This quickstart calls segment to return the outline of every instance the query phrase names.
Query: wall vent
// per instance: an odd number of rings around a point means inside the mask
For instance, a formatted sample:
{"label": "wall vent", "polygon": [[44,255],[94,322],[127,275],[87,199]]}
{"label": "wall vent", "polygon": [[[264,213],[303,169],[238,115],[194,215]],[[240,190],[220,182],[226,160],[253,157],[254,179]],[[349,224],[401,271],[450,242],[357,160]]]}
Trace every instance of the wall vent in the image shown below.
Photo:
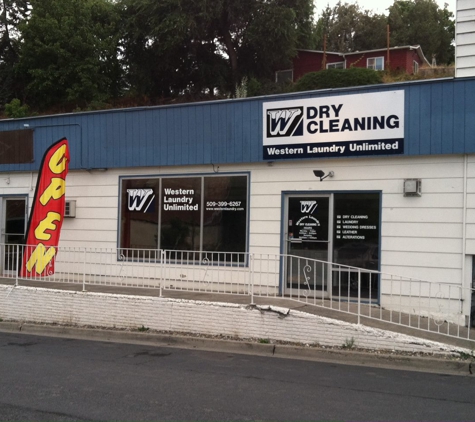
{"label": "wall vent", "polygon": [[64,217],[67,218],[75,218],[76,216],[76,200],[66,200],[65,203],[65,210]]}

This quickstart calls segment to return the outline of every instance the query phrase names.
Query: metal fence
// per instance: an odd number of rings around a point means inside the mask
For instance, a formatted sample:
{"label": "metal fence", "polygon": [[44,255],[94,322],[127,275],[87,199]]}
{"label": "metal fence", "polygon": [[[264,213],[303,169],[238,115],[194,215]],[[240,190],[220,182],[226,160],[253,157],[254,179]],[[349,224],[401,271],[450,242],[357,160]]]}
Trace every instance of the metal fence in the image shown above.
{"label": "metal fence", "polygon": [[365,318],[373,319],[475,341],[473,296],[473,289],[454,283],[433,282],[399,276],[302,257],[280,254],[255,254],[251,253],[121,249],[115,248],[87,248],[63,247],[56,250],[53,270],[47,250],[41,251],[31,263],[32,276],[26,277],[16,269],[22,266],[23,253],[30,247],[19,245],[0,244],[2,277],[17,285],[40,284],[46,286],[51,283],[72,283],[81,285],[84,291],[91,285],[130,287],[205,293],[247,295],[252,304],[256,297],[284,298],[315,306],[355,315],[358,323],[364,322]]}

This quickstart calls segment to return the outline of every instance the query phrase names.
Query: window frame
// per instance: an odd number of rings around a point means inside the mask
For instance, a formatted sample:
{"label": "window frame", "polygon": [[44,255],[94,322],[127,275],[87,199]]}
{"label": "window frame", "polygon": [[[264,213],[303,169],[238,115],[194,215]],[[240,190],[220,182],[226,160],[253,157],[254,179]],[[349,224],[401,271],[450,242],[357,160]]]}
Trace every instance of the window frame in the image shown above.
{"label": "window frame", "polygon": [[413,60],[413,74],[416,75],[419,73],[419,67],[420,67],[418,62],[415,60]]}
{"label": "window frame", "polygon": [[[384,71],[384,56],[380,56],[376,57],[371,57],[367,58],[367,68],[370,69],[380,71]],[[378,65],[378,60],[382,61],[381,62],[381,67],[379,70]],[[374,61],[374,65],[370,65],[370,60]]]}
{"label": "window frame", "polygon": [[[346,68],[346,64],[345,61],[340,61],[342,62],[338,62],[328,63],[326,65],[326,69],[344,69]],[[340,67],[334,66],[339,64],[343,65]]]}
{"label": "window frame", "polygon": [[[203,236],[201,236],[199,250],[177,250],[179,253],[199,256],[198,259],[189,260],[188,264],[195,265],[204,265],[203,260],[203,255],[207,254],[216,254],[219,258],[211,264],[221,266],[248,266],[250,218],[250,172],[229,172],[215,173],[177,174],[153,175],[130,175],[119,176],[118,203],[117,242],[117,261],[140,262],[146,261],[151,262],[145,257],[140,257],[140,251],[156,251],[156,257],[160,256],[159,251],[172,251],[168,249],[154,248],[136,248],[126,247],[122,245],[122,227],[124,199],[126,205],[128,199],[127,194],[123,199],[124,182],[130,180],[158,180],[158,185],[157,210],[155,211],[157,215],[157,230],[158,242],[157,246],[160,246],[160,241],[163,207],[162,199],[163,187],[162,181],[165,179],[186,179],[195,178],[200,180],[199,182],[201,189],[199,202],[200,218],[200,231],[203,232],[205,225],[204,219],[206,198],[204,196],[205,178],[214,177],[246,177],[246,191],[245,195],[246,199],[245,211],[245,231],[244,250],[239,252],[223,251],[203,250]],[[234,255],[243,256],[243,261],[229,261],[219,259],[220,254],[233,256]],[[172,262],[180,260],[167,257],[167,262]],[[161,258],[155,258],[156,263],[161,262]],[[130,256],[124,253],[124,251],[130,251]]]}
{"label": "window frame", "polygon": [[287,83],[287,81],[285,81],[279,82],[279,78],[278,75],[286,72],[290,72],[290,77],[288,81],[289,82],[293,82],[294,75],[293,74],[293,68],[289,69],[281,70],[275,72],[275,83]]}

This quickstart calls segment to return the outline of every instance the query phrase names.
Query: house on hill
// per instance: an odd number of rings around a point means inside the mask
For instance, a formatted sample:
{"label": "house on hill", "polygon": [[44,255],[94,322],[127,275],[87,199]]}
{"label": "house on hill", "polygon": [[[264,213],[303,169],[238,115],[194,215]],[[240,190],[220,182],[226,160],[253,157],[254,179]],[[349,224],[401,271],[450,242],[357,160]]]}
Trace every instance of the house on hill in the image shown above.
{"label": "house on hill", "polygon": [[276,72],[276,82],[296,81],[304,75],[308,73],[333,68],[343,69],[353,67],[359,67],[377,70],[384,70],[389,67],[393,70],[399,70],[409,74],[417,74],[420,67],[430,67],[430,63],[423,54],[421,47],[417,46],[407,46],[370,50],[345,53],[317,51],[315,50],[298,50],[298,54],[293,60],[293,65],[291,69],[281,70]]}

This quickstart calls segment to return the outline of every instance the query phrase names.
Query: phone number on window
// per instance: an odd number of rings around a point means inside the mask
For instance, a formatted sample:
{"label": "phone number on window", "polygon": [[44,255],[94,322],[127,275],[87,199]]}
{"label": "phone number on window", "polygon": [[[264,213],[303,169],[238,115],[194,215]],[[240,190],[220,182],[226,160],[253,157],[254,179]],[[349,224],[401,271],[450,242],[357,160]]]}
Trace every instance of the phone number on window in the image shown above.
{"label": "phone number on window", "polygon": [[207,201],[206,206],[209,207],[237,207],[241,205],[241,201],[229,201],[231,202],[225,201],[216,202],[214,201]]}

